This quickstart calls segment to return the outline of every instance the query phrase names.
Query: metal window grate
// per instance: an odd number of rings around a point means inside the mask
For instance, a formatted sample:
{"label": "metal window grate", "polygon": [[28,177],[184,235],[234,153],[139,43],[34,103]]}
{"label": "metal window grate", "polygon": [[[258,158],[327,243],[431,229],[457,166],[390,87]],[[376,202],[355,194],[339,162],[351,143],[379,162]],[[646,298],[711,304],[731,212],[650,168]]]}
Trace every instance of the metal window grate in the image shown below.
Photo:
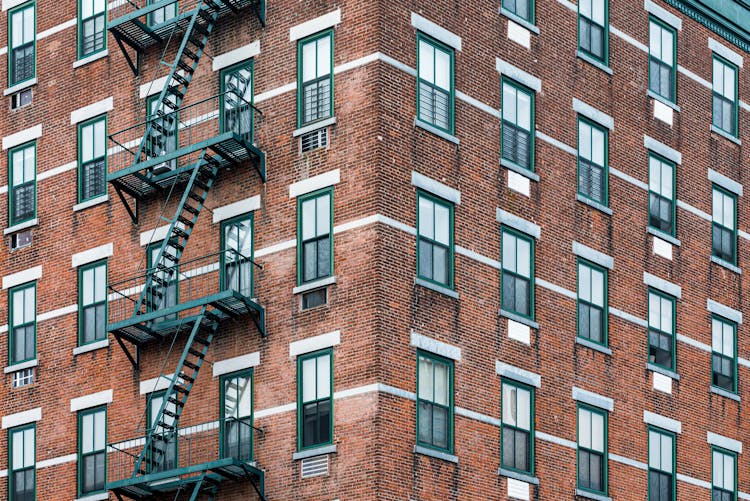
{"label": "metal window grate", "polygon": [[33,384],[35,379],[35,368],[28,368],[13,373],[12,388],[16,388],[28,385]]}
{"label": "metal window grate", "polygon": [[329,459],[328,455],[324,455],[303,459],[301,462],[301,478],[308,478],[318,476],[327,476],[329,473]]}
{"label": "metal window grate", "polygon": [[328,131],[328,127],[323,127],[323,128],[304,134],[300,136],[300,148],[302,153],[308,152],[320,148],[326,148],[328,145],[328,139],[329,135]]}

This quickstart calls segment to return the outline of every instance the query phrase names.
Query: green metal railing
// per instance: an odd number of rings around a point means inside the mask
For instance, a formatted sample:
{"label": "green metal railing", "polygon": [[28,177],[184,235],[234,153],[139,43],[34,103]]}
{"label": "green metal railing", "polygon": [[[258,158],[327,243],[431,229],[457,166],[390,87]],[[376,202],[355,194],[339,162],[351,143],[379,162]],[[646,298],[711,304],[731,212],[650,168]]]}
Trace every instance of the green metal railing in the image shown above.
{"label": "green metal railing", "polygon": [[[148,0],[118,0],[113,2],[108,14],[109,20],[109,26],[120,24],[131,20],[149,28],[157,29],[162,26],[168,26],[184,17],[199,5],[199,0],[161,0],[152,2]],[[235,9],[239,10],[248,6],[253,6],[263,23],[265,22],[265,0],[233,0],[229,1],[217,0],[215,2],[223,10],[230,11],[229,4]]]}

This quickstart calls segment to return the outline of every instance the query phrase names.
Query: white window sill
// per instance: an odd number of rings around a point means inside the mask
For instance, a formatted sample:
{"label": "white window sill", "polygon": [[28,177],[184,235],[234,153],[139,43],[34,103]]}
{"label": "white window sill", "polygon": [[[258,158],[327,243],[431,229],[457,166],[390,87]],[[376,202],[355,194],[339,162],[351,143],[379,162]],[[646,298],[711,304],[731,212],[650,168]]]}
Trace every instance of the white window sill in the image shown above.
{"label": "white window sill", "polygon": [[25,89],[33,86],[37,84],[37,79],[36,77],[29,80],[8,88],[4,90],[3,95],[8,96]]}
{"label": "white window sill", "polygon": [[578,344],[599,352],[603,353],[607,355],[612,355],[612,350],[605,346],[600,344],[577,336],[575,342]]}
{"label": "white window sill", "polygon": [[710,130],[712,132],[717,134],[740,146],[742,145],[742,141],[738,138],[727,132],[719,128],[712,124]]}
{"label": "white window sill", "polygon": [[6,235],[12,234],[38,225],[38,217],[33,219],[25,222],[9,227],[4,230],[3,234]]}
{"label": "white window sill", "polygon": [[710,392],[739,402],[742,400],[739,395],[726,390],[722,388],[716,387],[712,385],[710,388]]}
{"label": "white window sill", "polygon": [[77,498],[73,501],[101,501],[108,500],[109,498],[109,493],[107,492],[103,492]]}
{"label": "white window sill", "polygon": [[82,202],[73,206],[73,211],[75,212],[83,210],[109,201],[109,196],[110,195],[107,194]]}
{"label": "white window sill", "polygon": [[539,485],[539,478],[526,474],[505,469],[501,467],[498,470],[498,475],[501,476],[511,478],[519,481],[524,482],[535,485]]}
{"label": "white window sill", "polygon": [[712,255],[711,258],[711,262],[723,267],[740,275],[742,272],[740,268],[724,260]]}
{"label": "white window sill", "polygon": [[9,366],[4,368],[4,374],[8,374],[22,370],[32,368],[38,366],[38,359],[35,359],[20,363]]}
{"label": "white window sill", "polygon": [[610,67],[590,56],[584,53],[577,49],[576,53],[577,57],[581,59],[603,71],[611,76],[613,75],[613,71]]}
{"label": "white window sill", "polygon": [[500,165],[505,168],[521,175],[533,181],[538,182],[540,178],[538,174],[529,170],[515,165],[509,161],[501,157],[500,161]]}
{"label": "white window sill", "polygon": [[293,453],[293,460],[301,460],[306,458],[319,456],[336,453],[337,451],[337,445],[329,445],[297,452]]}
{"label": "white window sill", "polygon": [[674,371],[660,366],[652,363],[647,363],[647,369],[660,374],[668,377],[679,382],[680,378],[679,374]]}
{"label": "white window sill", "polygon": [[676,246],[681,246],[681,241],[672,236],[657,229],[653,228],[649,226],[647,229],[647,233],[648,233],[669,243]]}
{"label": "white window sill", "polygon": [[293,294],[295,295],[331,285],[337,283],[337,276],[331,276],[313,282],[307,283],[294,287]]}
{"label": "white window sill", "polygon": [[96,53],[86,57],[78,60],[73,63],[73,67],[74,69],[88,64],[94,61],[107,57],[109,54],[108,48],[104,50]]}
{"label": "white window sill", "polygon": [[532,320],[516,313],[502,309],[499,311],[499,315],[537,330],[539,329],[539,324]]}
{"label": "white window sill", "polygon": [[93,351],[108,347],[109,345],[109,338],[98,341],[75,347],[73,350],[73,354],[74,356]]}
{"label": "white window sill", "polygon": [[459,146],[460,142],[459,139],[455,136],[440,129],[424,122],[415,117],[414,122],[415,127],[421,128],[453,143]]}
{"label": "white window sill", "polygon": [[612,501],[612,498],[604,495],[594,493],[579,489],[576,489],[575,495],[581,497],[598,501]]}
{"label": "white window sill", "polygon": [[426,447],[415,445],[414,448],[414,453],[423,455],[431,457],[458,464],[458,456]]}
{"label": "white window sill", "polygon": [[331,117],[326,119],[314,122],[310,124],[304,126],[293,131],[293,137],[297,137],[304,134],[311,132],[336,124],[336,117]]}
{"label": "white window sill", "polygon": [[681,109],[678,105],[661,96],[650,90],[647,91],[647,96],[652,98],[657,101],[658,101],[668,107],[672,108],[674,111],[680,113]]}
{"label": "white window sill", "polygon": [[576,194],[576,199],[581,202],[606,214],[612,216],[612,209],[601,203],[590,199],[580,194]]}
{"label": "white window sill", "polygon": [[459,299],[459,293],[447,287],[442,286],[421,278],[415,277],[415,284],[440,293],[448,296],[455,299]]}
{"label": "white window sill", "polygon": [[499,13],[504,16],[511,20],[517,24],[534,33],[538,35],[540,32],[539,28],[535,25],[513,13],[505,9],[501,6],[499,9]]}

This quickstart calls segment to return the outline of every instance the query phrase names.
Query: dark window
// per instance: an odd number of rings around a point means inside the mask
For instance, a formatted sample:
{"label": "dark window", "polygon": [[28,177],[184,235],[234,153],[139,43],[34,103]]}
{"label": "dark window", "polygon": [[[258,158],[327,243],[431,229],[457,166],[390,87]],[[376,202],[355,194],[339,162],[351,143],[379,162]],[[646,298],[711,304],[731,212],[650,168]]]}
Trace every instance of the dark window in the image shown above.
{"label": "dark window", "polygon": [[675,233],[674,217],[675,213],[674,190],[675,168],[673,164],[662,159],[652,154],[649,158],[649,225],[654,228],[673,236]]}
{"label": "dark window", "polygon": [[10,494],[9,498],[13,501],[35,501],[36,494],[35,461],[35,426],[32,425],[9,430],[10,448],[9,460],[10,466]]}
{"label": "dark window", "polygon": [[453,249],[452,241],[453,221],[453,205],[425,194],[418,194],[418,276],[448,287],[452,287]]}
{"label": "dark window", "polygon": [[106,408],[99,408],[94,410],[80,411],[79,416],[79,451],[80,455],[79,472],[79,489],[81,495],[105,490],[106,461]]}
{"label": "dark window", "polygon": [[734,136],[737,136],[737,68],[733,65],[724,60],[714,56],[713,63],[713,84],[712,101],[713,103],[712,122],[714,126]]}
{"label": "dark window", "polygon": [[299,274],[299,283],[309,282],[331,276],[333,259],[332,252],[332,190],[325,190],[305,197],[301,197],[298,201],[298,238],[299,260],[298,264]]}
{"label": "dark window", "polygon": [[674,298],[657,293],[653,291],[649,291],[649,315],[648,326],[649,348],[649,362],[653,363],[671,370],[675,368],[674,359],[674,310],[675,302]]}
{"label": "dark window", "polygon": [[419,353],[418,357],[417,384],[418,391],[417,406],[417,429],[418,443],[435,448],[452,451],[453,400],[452,395],[453,366],[450,361],[435,356]]}
{"label": "dark window", "polygon": [[9,293],[10,297],[10,363],[14,364],[34,359],[36,355],[36,286],[34,282],[30,285],[24,285],[11,289]]}
{"label": "dark window", "polygon": [[299,42],[299,78],[301,83],[298,100],[298,126],[332,116],[333,74],[332,69],[333,32],[329,31],[325,33]]}
{"label": "dark window", "polygon": [[579,4],[579,49],[588,55],[606,64],[608,59],[608,26],[607,0],[582,0]]}
{"label": "dark window", "polygon": [[736,498],[736,454],[714,448],[712,451],[712,501],[734,501]]}
{"label": "dark window", "polygon": [[607,488],[606,482],[607,468],[607,438],[606,434],[607,420],[606,412],[587,407],[579,406],[578,411],[578,485],[580,489],[606,494]]}
{"label": "dark window", "polygon": [[675,41],[676,35],[675,30],[651,18],[649,26],[649,89],[656,94],[670,101],[675,102],[675,84],[676,70],[675,60],[676,46]]}
{"label": "dark window", "polygon": [[533,393],[531,388],[513,382],[503,381],[502,386],[502,467],[530,474],[533,470],[532,459],[533,437]]}
{"label": "dark window", "polygon": [[673,434],[660,431],[653,429],[649,429],[649,443],[648,447],[649,455],[649,468],[648,472],[649,490],[649,501],[674,501],[674,486],[675,482],[674,471],[675,446]]}
{"label": "dark window", "polygon": [[533,150],[534,132],[533,119],[534,93],[522,87],[504,80],[502,88],[502,158],[520,167],[533,171]]}
{"label": "dark window", "polygon": [[736,264],[736,223],[735,219],[736,211],[736,197],[714,186],[713,191],[712,240],[712,255],[732,264]]}
{"label": "dark window", "polygon": [[79,344],[85,344],[106,339],[107,333],[106,327],[107,321],[107,266],[104,262],[80,268],[79,273],[80,300],[79,325],[80,335]]}
{"label": "dark window", "polygon": [[528,317],[533,317],[533,243],[532,239],[503,228],[502,235],[502,309]]}
{"label": "dark window", "polygon": [[11,58],[9,83],[11,86],[33,78],[35,74],[35,4],[33,3],[27,6],[12,11],[9,15],[10,33],[10,54]]}
{"label": "dark window", "polygon": [[102,50],[106,47],[106,33],[105,29],[106,19],[106,8],[107,4],[106,0],[81,0],[80,5],[79,58],[83,58],[93,54]]}
{"label": "dark window", "polygon": [[106,120],[104,116],[81,125],[79,129],[79,143],[80,147],[79,158],[79,180],[80,186],[79,203],[106,194]]}
{"label": "dark window", "polygon": [[449,132],[453,133],[453,61],[454,55],[453,50],[419,34],[418,39],[418,114],[419,120]]}
{"label": "dark window", "polygon": [[578,336],[601,344],[607,344],[606,322],[607,314],[607,273],[605,269],[583,262],[579,262],[578,267]]}
{"label": "dark window", "polygon": [[502,0],[502,8],[515,15],[531,23],[534,23],[534,0]]}
{"label": "dark window", "polygon": [[9,154],[11,183],[10,210],[10,224],[15,225],[33,219],[36,212],[36,143],[30,143],[11,150]]}
{"label": "dark window", "polygon": [[308,355],[298,357],[298,379],[300,404],[299,411],[299,448],[305,448],[328,444],[332,442],[332,386],[332,354],[329,350]]}
{"label": "dark window", "polygon": [[579,119],[578,181],[578,192],[585,197],[605,205],[608,203],[607,198],[607,131],[583,119]]}
{"label": "dark window", "polygon": [[712,384],[717,387],[721,388],[730,392],[736,392],[736,324],[717,317],[712,317]]}

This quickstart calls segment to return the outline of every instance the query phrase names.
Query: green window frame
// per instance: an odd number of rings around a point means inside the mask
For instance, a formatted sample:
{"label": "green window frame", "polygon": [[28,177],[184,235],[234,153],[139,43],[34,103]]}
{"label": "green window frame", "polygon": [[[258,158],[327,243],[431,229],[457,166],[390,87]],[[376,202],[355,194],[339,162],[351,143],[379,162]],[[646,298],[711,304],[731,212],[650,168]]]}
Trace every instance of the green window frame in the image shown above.
{"label": "green window frame", "polygon": [[417,39],[417,116],[419,121],[453,135],[454,131],[455,119],[455,97],[454,74],[455,58],[454,49],[418,31]]}
{"label": "green window frame", "polygon": [[578,424],[577,429],[577,487],[581,490],[607,496],[608,487],[608,412],[598,408],[579,403],[577,407]]}
{"label": "green window frame", "polygon": [[254,139],[254,111],[253,107],[254,97],[254,62],[252,58],[222,70],[220,76],[220,107],[221,111],[220,128],[221,132],[232,132],[241,136],[248,142],[252,143]]}
{"label": "green window frame", "polygon": [[578,194],[585,198],[607,206],[609,205],[608,194],[608,130],[580,116],[578,120]]}
{"label": "green window frame", "polygon": [[440,198],[423,191],[417,190],[417,274],[420,278],[439,285],[453,289],[454,285],[454,205]]}
{"label": "green window frame", "polygon": [[[149,158],[158,158],[178,150],[180,137],[178,124],[179,120],[179,110],[175,111],[171,107],[163,105],[159,100],[160,94],[154,94],[146,99],[146,107],[147,119],[159,127],[152,127],[144,147],[145,155]],[[150,169],[156,174],[176,169],[178,165],[178,159],[175,158],[156,165]],[[166,98],[175,103],[176,98],[171,95]],[[160,118],[158,114],[159,109],[164,112],[164,116]]]}
{"label": "green window frame", "polygon": [[220,257],[222,290],[233,290],[248,298],[254,297],[254,266],[253,262],[254,252],[254,214],[250,213],[227,220],[221,222],[221,253]]}
{"label": "green window frame", "polygon": [[711,319],[712,329],[712,386],[713,386],[732,393],[737,393],[737,324],[731,321],[716,315],[712,315]]}
{"label": "green window frame", "polygon": [[[166,286],[160,285],[154,281],[152,282],[146,298],[148,311],[155,311],[172,308],[179,303],[179,265],[172,260],[163,255],[161,263],[170,268],[176,267],[174,276],[169,277],[167,271],[162,271],[157,268],[157,260],[162,243],[160,240],[159,242],[153,242],[146,246],[147,262],[147,273],[151,273],[156,277],[170,281]],[[157,322],[177,319],[177,313],[171,313],[153,320]]]}
{"label": "green window frame", "polygon": [[508,13],[525,21],[531,24],[535,24],[535,0],[501,0],[501,9],[504,13]]}
{"label": "green window frame", "polygon": [[297,128],[311,123],[331,117],[334,113],[334,75],[333,71],[334,37],[333,30],[329,29],[301,40],[297,44],[298,83],[297,88]]}
{"label": "green window frame", "polygon": [[534,475],[534,442],[535,438],[534,421],[534,388],[516,381],[504,378],[501,383],[502,391],[502,397],[501,406],[502,410],[501,431],[501,468],[530,475]]}
{"label": "green window frame", "polygon": [[8,75],[9,88],[32,79],[36,76],[36,1],[31,1],[9,11],[8,16],[8,27],[9,53],[8,62],[9,66]]}
{"label": "green window frame", "polygon": [[675,310],[676,304],[675,298],[650,288],[648,292],[648,305],[649,309],[648,324],[649,358],[649,363],[671,370],[676,370],[676,314]]}
{"label": "green window frame", "polygon": [[651,152],[649,156],[649,206],[648,210],[649,218],[648,222],[649,226],[670,236],[676,236],[676,205],[675,201],[676,173],[676,168],[675,164]]}
{"label": "green window frame", "polygon": [[252,369],[246,370],[225,375],[220,378],[220,448],[220,456],[224,458],[231,457],[243,461],[251,461],[254,456],[254,430],[253,426],[254,412],[254,401],[253,396],[254,374]]}
{"label": "green window frame", "polygon": [[510,79],[502,77],[502,104],[501,157],[503,162],[508,162],[514,166],[533,172],[535,168],[534,156],[535,130],[535,92],[528,88]]}
{"label": "green window frame", "polygon": [[[148,27],[152,27],[166,23],[177,17],[178,13],[178,8],[179,6],[177,1],[176,1],[165,6],[155,9],[148,13],[147,20]],[[148,0],[147,5],[158,4],[161,0]]]}
{"label": "green window frame", "polygon": [[417,350],[417,399],[416,420],[417,444],[429,448],[446,452],[452,454],[454,449],[453,439],[454,429],[454,397],[453,376],[454,366],[453,361],[425,351]]}
{"label": "green window frame", "polygon": [[735,501],[737,498],[737,454],[718,447],[712,447],[712,501]]}
{"label": "green window frame", "polygon": [[327,349],[302,355],[297,358],[297,382],[298,388],[297,403],[297,447],[299,451],[328,445],[333,443],[333,349]]}
{"label": "green window frame", "polygon": [[78,131],[78,203],[84,202],[107,194],[106,182],[107,178],[107,116],[103,115],[79,124]]}
{"label": "green window frame", "polygon": [[737,196],[715,185],[712,188],[712,255],[726,262],[737,265]]}
{"label": "green window frame", "polygon": [[676,103],[677,33],[674,28],[664,23],[656,17],[649,16],[649,90],[670,102]]}
{"label": "green window frame", "polygon": [[608,346],[608,270],[582,259],[578,259],[578,288],[577,293],[578,313],[577,318],[578,326],[577,333],[578,337],[604,346]]}
{"label": "green window frame", "polygon": [[578,48],[580,52],[600,62],[605,65],[609,64],[609,0],[582,0],[579,2],[578,17]]}
{"label": "green window frame", "polygon": [[738,136],[738,67],[718,55],[713,54],[713,63],[712,102],[712,125],[718,129],[734,137]]}
{"label": "green window frame", "polygon": [[32,282],[9,289],[9,363],[11,365],[33,360],[36,356],[36,282]]}
{"label": "green window frame", "polygon": [[648,427],[648,501],[674,501],[676,497],[676,434],[655,427]]}
{"label": "green window frame", "polygon": [[9,225],[13,226],[36,218],[36,198],[36,140],[9,150],[8,156],[10,185],[9,192]]}
{"label": "green window frame", "polygon": [[106,31],[107,17],[107,0],[79,0],[78,5],[78,59],[82,59],[103,51],[107,48],[107,35]]}
{"label": "green window frame", "polygon": [[[167,445],[163,450],[165,451],[160,460],[159,464],[153,464],[157,460],[154,456],[154,450],[162,450],[162,446],[156,444],[158,442],[163,444],[164,440],[156,441],[151,443],[151,447],[146,456],[147,473],[152,473],[166,471],[177,468],[179,464],[179,433],[178,429],[179,423],[172,417],[165,414],[165,423],[174,427],[173,431],[166,429],[159,425],[156,425],[156,419],[162,404],[166,396],[166,390],[149,393],[147,400],[147,422],[150,429],[153,428],[154,433],[166,438]],[[165,409],[176,415],[177,409],[176,404],[168,402]]]}
{"label": "green window frame", "polygon": [[535,313],[535,303],[534,239],[530,236],[503,226],[501,232],[502,269],[501,274],[501,298],[502,310],[533,320]]}
{"label": "green window frame", "polygon": [[78,267],[79,300],[78,318],[79,346],[88,344],[107,339],[107,314],[108,310],[107,291],[107,261],[104,260]]}
{"label": "green window frame", "polygon": [[78,491],[79,497],[96,493],[105,492],[107,465],[106,443],[107,433],[107,410],[105,406],[78,411]]}
{"label": "green window frame", "polygon": [[297,281],[298,285],[317,281],[333,275],[334,263],[334,257],[333,222],[334,218],[333,199],[333,188],[329,187],[324,189],[300,196],[297,200]]}
{"label": "green window frame", "polygon": [[8,429],[8,451],[9,475],[8,500],[13,501],[35,501],[36,495],[36,423]]}

